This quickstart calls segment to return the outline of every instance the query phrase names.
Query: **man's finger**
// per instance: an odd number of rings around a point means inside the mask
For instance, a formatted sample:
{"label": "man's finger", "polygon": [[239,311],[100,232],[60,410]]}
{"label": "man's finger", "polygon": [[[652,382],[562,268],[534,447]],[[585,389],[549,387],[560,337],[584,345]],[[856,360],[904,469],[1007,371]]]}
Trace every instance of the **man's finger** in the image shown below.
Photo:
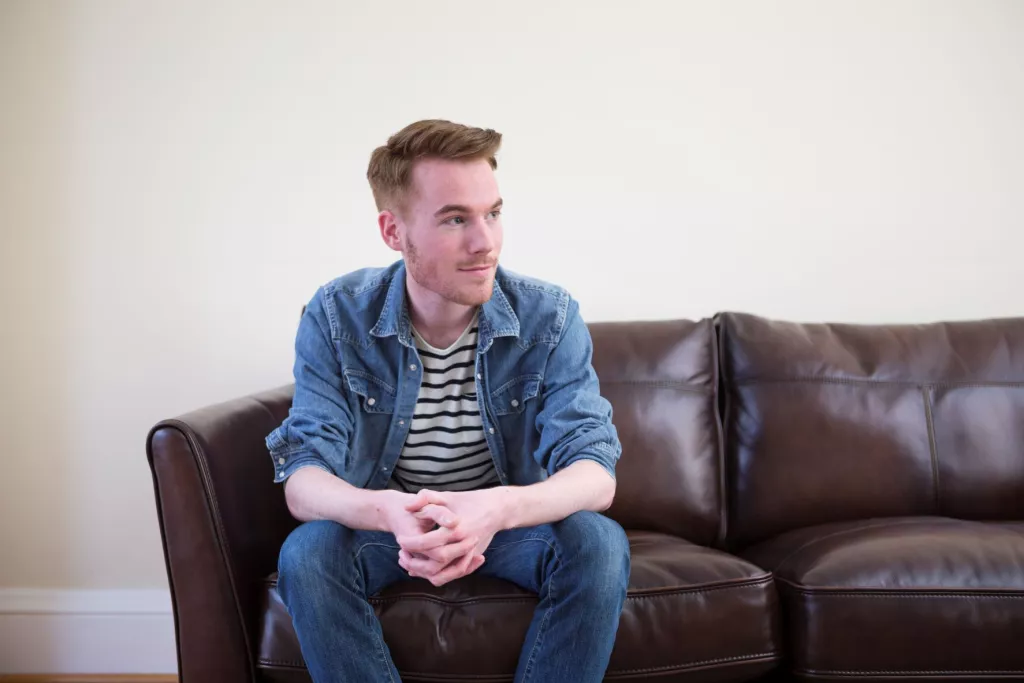
{"label": "man's finger", "polygon": [[414,558],[404,551],[400,551],[400,565],[409,572],[411,576],[428,578],[443,569],[445,565],[436,562],[427,558]]}
{"label": "man's finger", "polygon": [[[439,572],[428,578],[433,585],[440,586],[468,574],[468,567],[464,568],[461,566],[465,563],[465,559],[452,563]],[[472,556],[469,556],[470,562],[471,567]]]}
{"label": "man's finger", "polygon": [[415,496],[413,500],[408,503],[405,507],[406,511],[414,512],[419,510],[428,504],[446,505],[444,497],[437,492],[426,489],[421,489]]}
{"label": "man's finger", "polygon": [[405,510],[409,512],[416,512],[429,503],[425,495],[421,495],[422,491],[414,495],[411,501],[405,505]]}
{"label": "man's finger", "polygon": [[398,538],[397,540],[401,548],[411,553],[424,553],[435,548],[451,543],[461,541],[464,537],[458,529],[454,530],[443,527],[437,529],[418,536],[409,536]]}
{"label": "man's finger", "polygon": [[466,573],[467,575],[477,569],[482,563],[482,556],[477,554],[470,553],[465,557]]}
{"label": "man's finger", "polygon": [[407,572],[410,577],[418,577],[419,575],[410,565],[411,558],[409,554],[400,550],[398,558],[398,565]]}
{"label": "man's finger", "polygon": [[463,572],[462,576],[466,576],[476,571],[484,562],[484,555],[469,553],[459,560],[459,565],[463,567]]}
{"label": "man's finger", "polygon": [[433,576],[437,574],[447,566],[432,560],[411,560],[409,564],[410,571],[414,572],[418,576],[429,579]]}
{"label": "man's finger", "polygon": [[400,551],[399,556],[399,565],[408,572],[411,577],[428,578],[437,573],[446,566],[423,555],[406,553],[405,551]]}
{"label": "man's finger", "polygon": [[473,555],[472,550],[477,545],[478,539],[474,537],[470,537],[459,542],[445,545],[427,552],[426,555],[431,559],[438,562],[443,566],[448,564],[456,559],[466,555],[471,559]]}
{"label": "man's finger", "polygon": [[442,526],[449,528],[453,528],[458,525],[459,521],[458,517],[447,508],[433,503],[425,505],[419,512],[412,513],[419,519],[429,519]]}

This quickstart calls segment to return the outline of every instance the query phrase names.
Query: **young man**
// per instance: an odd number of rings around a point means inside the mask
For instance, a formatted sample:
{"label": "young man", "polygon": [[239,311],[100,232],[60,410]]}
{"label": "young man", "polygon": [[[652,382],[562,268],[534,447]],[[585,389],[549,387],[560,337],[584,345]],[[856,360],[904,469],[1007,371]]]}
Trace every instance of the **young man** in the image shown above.
{"label": "young man", "polygon": [[432,119],[411,124],[373,152],[367,174],[378,207],[380,236],[404,258],[388,268],[359,270],[321,287],[306,308],[296,337],[295,400],[286,421],[266,439],[290,512],[303,523],[286,540],[279,559],[279,591],[292,617],[306,662],[315,681],[394,682],[400,679],[367,598],[393,582],[419,576],[438,586],[474,572],[510,581],[538,594],[539,601],[520,656],[515,680],[542,683],[596,682],[602,680],[614,641],[629,574],[629,549],[623,529],[600,513],[610,505],[615,491],[614,468],[622,450],[591,364],[591,340],[574,300],[558,287],[507,272],[497,265],[502,243],[501,200],[494,173],[501,136],[495,132]]}

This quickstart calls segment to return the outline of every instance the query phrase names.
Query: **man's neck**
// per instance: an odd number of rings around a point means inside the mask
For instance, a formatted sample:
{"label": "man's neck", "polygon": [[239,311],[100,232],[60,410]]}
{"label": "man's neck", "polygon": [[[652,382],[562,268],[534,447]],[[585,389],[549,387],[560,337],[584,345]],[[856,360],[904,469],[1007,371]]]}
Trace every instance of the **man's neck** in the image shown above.
{"label": "man's neck", "polygon": [[472,320],[477,307],[452,302],[431,291],[420,286],[410,277],[406,277],[406,299],[411,321],[417,332],[432,346],[443,349],[448,347],[458,339]]}

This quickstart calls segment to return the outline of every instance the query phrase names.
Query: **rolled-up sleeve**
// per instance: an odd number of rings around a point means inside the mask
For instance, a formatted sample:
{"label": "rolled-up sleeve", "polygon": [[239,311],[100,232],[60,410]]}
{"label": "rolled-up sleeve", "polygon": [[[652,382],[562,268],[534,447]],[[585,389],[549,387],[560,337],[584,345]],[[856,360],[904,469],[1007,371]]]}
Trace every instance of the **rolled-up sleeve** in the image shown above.
{"label": "rolled-up sleeve", "polygon": [[273,460],[276,482],[283,482],[296,471],[307,466],[318,467],[338,476],[342,474],[348,451],[352,429],[352,417],[343,388],[340,364],[334,348],[329,322],[325,309],[325,292],[321,288],[307,306],[302,316],[296,337],[294,370],[295,390],[293,402],[288,416],[281,425],[266,437],[266,444]]}
{"label": "rolled-up sleeve", "polygon": [[621,445],[613,423],[611,405],[600,393],[599,382],[592,364],[592,342],[589,331],[579,314],[578,303],[569,297],[564,325],[548,360],[542,391],[543,402],[537,417],[537,426],[540,433],[540,444],[535,454],[536,460],[550,475],[579,460],[589,459],[599,463],[614,479],[616,465],[621,455]]}

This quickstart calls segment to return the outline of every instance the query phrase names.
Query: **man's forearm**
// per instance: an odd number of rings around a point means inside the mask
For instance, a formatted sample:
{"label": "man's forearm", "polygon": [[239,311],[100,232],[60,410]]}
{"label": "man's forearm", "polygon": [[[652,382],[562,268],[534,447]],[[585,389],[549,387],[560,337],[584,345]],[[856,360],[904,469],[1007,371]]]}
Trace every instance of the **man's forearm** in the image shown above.
{"label": "man's forearm", "polygon": [[606,510],[611,504],[615,491],[615,481],[601,465],[591,460],[578,460],[541,483],[520,487],[505,487],[500,493],[506,497],[505,506],[504,527],[509,528],[532,526],[559,521],[578,511],[587,510],[599,512]]}
{"label": "man's forearm", "polygon": [[351,529],[386,530],[384,511],[387,496],[396,492],[390,491],[375,491],[360,489],[318,467],[303,467],[290,476],[286,483],[285,496],[289,511],[298,521],[333,520]]}

